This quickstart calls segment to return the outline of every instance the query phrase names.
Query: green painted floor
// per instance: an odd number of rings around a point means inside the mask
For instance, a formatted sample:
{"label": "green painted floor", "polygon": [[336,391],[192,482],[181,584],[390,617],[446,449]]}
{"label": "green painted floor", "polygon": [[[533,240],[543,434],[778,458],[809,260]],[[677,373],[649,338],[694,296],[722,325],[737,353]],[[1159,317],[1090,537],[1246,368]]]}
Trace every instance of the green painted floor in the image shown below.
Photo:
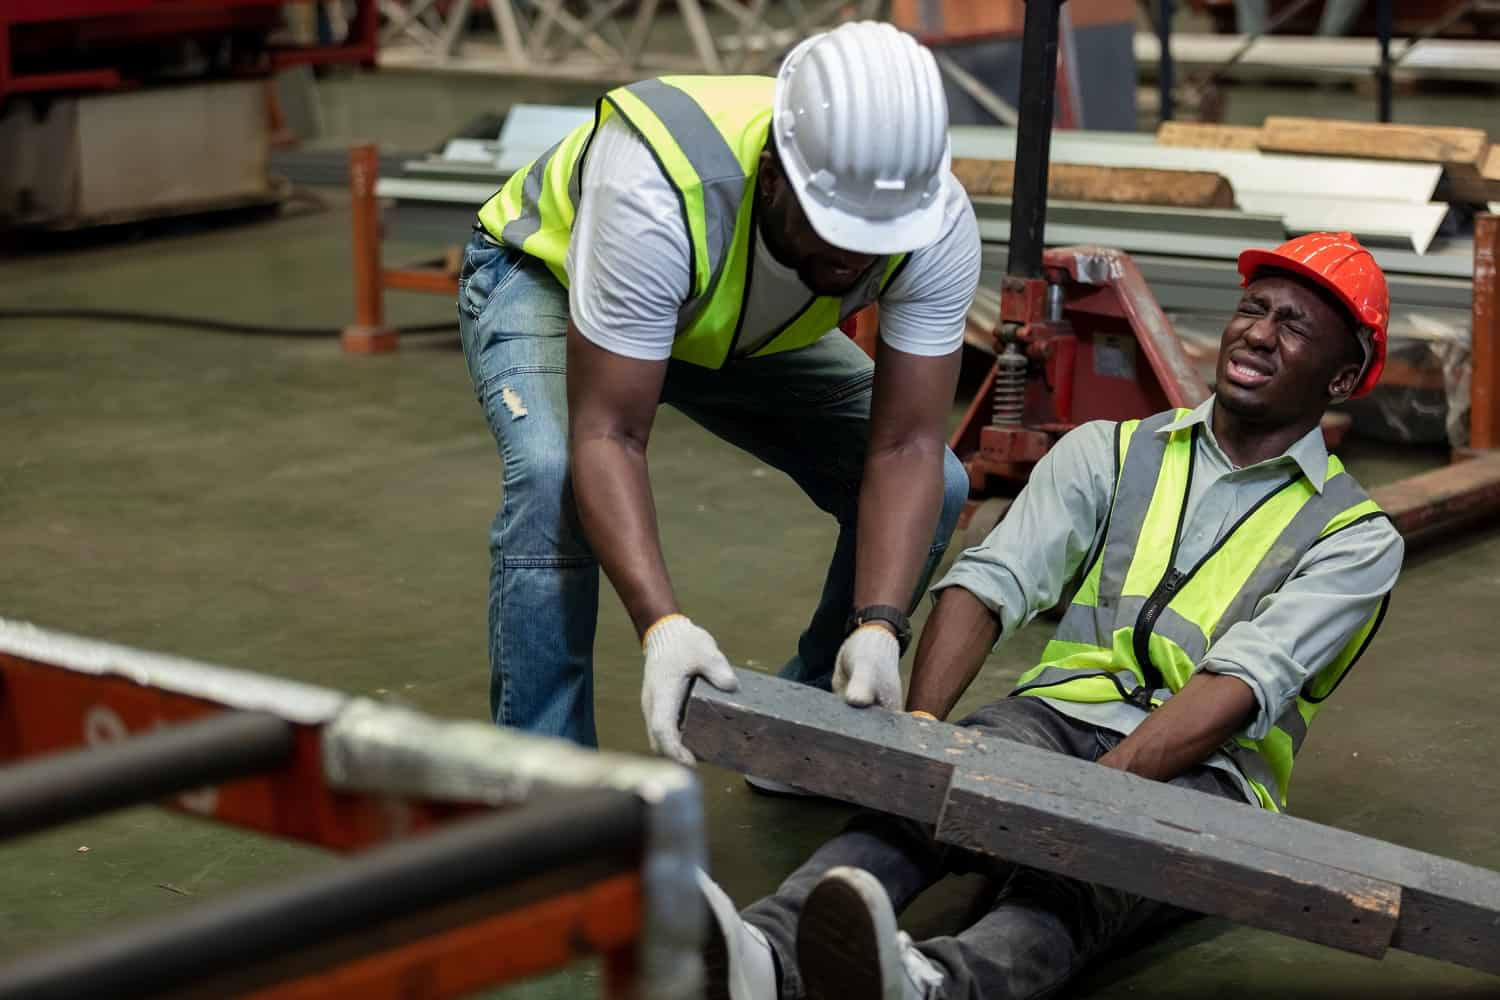
{"label": "green painted floor", "polygon": [[[395,700],[450,717],[483,718],[487,710],[484,626],[488,523],[498,499],[498,464],[454,340],[413,340],[394,357],[346,358],[334,342],[239,337],[132,326],[0,321],[0,616]],[[1411,560],[1381,638],[1323,715],[1298,767],[1293,811],[1310,818],[1500,870],[1500,738],[1492,722],[1500,688],[1491,638],[1500,576],[1500,531],[1489,531]],[[814,601],[834,532],[791,483],[667,411],[651,444],[651,464],[668,558],[683,606],[713,630],[732,660],[769,669],[784,659]],[[321,211],[303,207],[279,219],[200,227],[0,259],[0,304],[159,309],[261,322],[341,325],[351,313],[346,211],[331,192]],[[0,957],[18,955],[324,864],[320,853],[150,810],[136,810],[0,846]],[[1081,997],[1355,997],[1500,996],[1500,980],[1396,953],[1379,963],[1207,920],[1100,969],[1070,994]],[[704,767],[713,872],[741,902],[767,891],[847,815],[843,807],[752,798],[734,774]],[[606,587],[596,652],[601,739],[610,749],[645,751],[638,706],[639,652],[624,613]],[[1038,625],[997,652],[964,704],[1001,696],[1040,650],[1048,627]],[[1371,484],[1401,475],[1431,459],[1356,444],[1347,457]],[[935,891],[908,916],[917,932],[950,931],[965,885]],[[550,999],[590,995],[596,977],[585,968],[501,995]],[[449,319],[453,305],[429,296],[392,299],[398,323]],[[487,99],[469,82],[453,105],[429,110],[455,128]],[[419,101],[409,101],[390,143],[422,142]]]}

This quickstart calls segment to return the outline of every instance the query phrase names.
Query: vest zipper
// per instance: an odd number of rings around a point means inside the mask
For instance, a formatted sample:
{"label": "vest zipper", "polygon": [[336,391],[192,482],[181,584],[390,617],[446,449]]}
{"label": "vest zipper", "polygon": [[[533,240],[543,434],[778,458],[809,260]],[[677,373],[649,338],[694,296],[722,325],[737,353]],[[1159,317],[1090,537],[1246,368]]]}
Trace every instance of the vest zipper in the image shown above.
{"label": "vest zipper", "polygon": [[1151,705],[1151,694],[1163,684],[1162,674],[1151,660],[1149,649],[1149,639],[1160,615],[1188,576],[1172,568],[1160,582],[1140,611],[1133,633],[1133,646],[1137,661],[1142,670],[1145,683],[1126,699],[1149,712]]}
{"label": "vest zipper", "polygon": [[1142,673],[1143,685],[1125,697],[1127,701],[1146,711],[1152,711],[1151,694],[1164,684],[1163,676],[1150,657],[1149,638],[1161,613],[1188,576],[1176,570],[1176,565],[1195,468],[1199,429],[1202,425],[1194,425],[1191,433],[1189,459],[1182,501],[1178,509],[1172,545],[1168,562],[1168,570],[1141,609],[1133,633],[1133,650]]}

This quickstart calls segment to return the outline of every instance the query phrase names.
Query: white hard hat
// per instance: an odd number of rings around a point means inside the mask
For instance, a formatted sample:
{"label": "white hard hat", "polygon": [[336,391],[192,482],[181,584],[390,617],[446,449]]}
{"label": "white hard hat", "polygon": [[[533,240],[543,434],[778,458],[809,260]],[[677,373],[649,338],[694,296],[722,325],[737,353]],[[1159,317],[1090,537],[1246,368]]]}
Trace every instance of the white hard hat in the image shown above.
{"label": "white hard hat", "polygon": [[932,54],[909,35],[884,22],[850,22],[801,42],[784,60],[775,84],[773,127],[783,169],[813,229],[832,246],[858,253],[889,254],[909,252],[935,242],[941,234],[951,155],[948,137],[948,110],[940,75]]}

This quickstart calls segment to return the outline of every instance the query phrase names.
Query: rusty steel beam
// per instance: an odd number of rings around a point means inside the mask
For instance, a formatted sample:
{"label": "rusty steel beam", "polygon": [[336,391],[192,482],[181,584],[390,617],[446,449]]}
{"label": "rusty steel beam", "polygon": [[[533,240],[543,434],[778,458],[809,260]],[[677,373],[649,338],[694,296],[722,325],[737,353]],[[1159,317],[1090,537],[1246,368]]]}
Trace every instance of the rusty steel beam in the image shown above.
{"label": "rusty steel beam", "polygon": [[398,349],[399,335],[384,320],[379,210],[375,189],[379,171],[378,147],[370,142],[351,147],[349,163],[351,202],[353,273],[355,284],[355,322],[342,330],[341,342],[344,352],[358,354],[384,353]]}
{"label": "rusty steel beam", "polygon": [[1473,284],[1471,410],[1471,447],[1478,449],[1500,448],[1500,276],[1497,272],[1497,263],[1500,259],[1500,215],[1482,214],[1475,218]]}
{"label": "rusty steel beam", "polygon": [[1493,519],[1500,510],[1500,453],[1479,453],[1446,467],[1391,483],[1371,491],[1371,495],[1391,517],[1395,525],[1405,538],[1409,550],[1429,543],[1443,536],[1477,526]]}

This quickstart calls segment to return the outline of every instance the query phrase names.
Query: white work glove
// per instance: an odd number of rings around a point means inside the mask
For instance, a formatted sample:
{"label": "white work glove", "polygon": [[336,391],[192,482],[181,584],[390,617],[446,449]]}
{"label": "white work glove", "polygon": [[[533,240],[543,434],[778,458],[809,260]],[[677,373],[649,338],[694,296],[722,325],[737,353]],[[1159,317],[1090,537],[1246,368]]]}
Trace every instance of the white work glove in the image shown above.
{"label": "white work glove", "polygon": [[833,680],[833,690],[842,695],[849,705],[864,707],[874,704],[892,711],[900,711],[902,707],[902,690],[899,670],[900,648],[896,636],[888,629],[878,624],[864,624],[846,638],[837,655]]}
{"label": "white work glove", "polygon": [[679,723],[692,679],[700,675],[720,690],[733,691],[739,686],[734,671],[711,635],[682,615],[668,615],[647,629],[643,643],[645,658],[641,703],[652,749],[685,765],[695,764],[695,758],[680,740]]}

